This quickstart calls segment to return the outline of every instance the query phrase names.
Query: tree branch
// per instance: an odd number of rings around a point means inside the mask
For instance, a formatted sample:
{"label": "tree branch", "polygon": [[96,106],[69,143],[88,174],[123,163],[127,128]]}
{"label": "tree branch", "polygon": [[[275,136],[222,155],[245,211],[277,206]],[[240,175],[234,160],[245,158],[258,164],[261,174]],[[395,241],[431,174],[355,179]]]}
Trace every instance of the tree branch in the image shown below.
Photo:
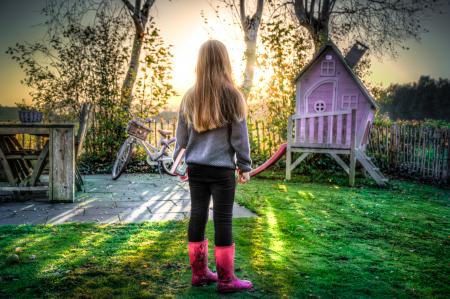
{"label": "tree branch", "polygon": [[303,4],[303,0],[294,0],[294,6],[295,14],[296,14],[301,25],[309,25],[308,18],[306,14],[305,8]]}
{"label": "tree branch", "polygon": [[155,1],[156,0],[146,0],[146,1],[143,6],[142,10],[142,14],[148,18],[149,12]]}
{"label": "tree branch", "polygon": [[135,0],[135,7],[134,14],[138,16],[139,18],[141,11],[140,11],[141,9],[141,0]]}
{"label": "tree branch", "polygon": [[246,21],[245,4],[245,0],[239,0],[240,16],[241,24],[245,31],[245,29],[247,26]]}
{"label": "tree branch", "polygon": [[254,18],[252,19],[258,18],[258,20],[261,20],[263,9],[264,4],[264,0],[258,0],[257,4],[257,8],[255,13],[252,18]]}
{"label": "tree branch", "polygon": [[314,14],[315,0],[311,0],[309,11],[309,14],[310,18],[314,18]]}
{"label": "tree branch", "polygon": [[323,22],[327,22],[328,24],[328,20],[330,15],[330,10],[329,12],[330,6],[330,0],[324,0],[322,8],[320,21]]}
{"label": "tree branch", "polygon": [[133,5],[127,0],[122,0],[122,1],[127,8],[133,13],[134,13],[135,9]]}

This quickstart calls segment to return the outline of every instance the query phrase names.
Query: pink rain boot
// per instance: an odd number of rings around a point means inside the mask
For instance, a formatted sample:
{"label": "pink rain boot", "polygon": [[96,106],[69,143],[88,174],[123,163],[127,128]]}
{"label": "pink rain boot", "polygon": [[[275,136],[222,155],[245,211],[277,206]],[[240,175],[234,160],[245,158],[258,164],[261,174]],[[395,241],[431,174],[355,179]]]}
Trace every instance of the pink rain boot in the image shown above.
{"label": "pink rain boot", "polygon": [[192,286],[199,286],[213,283],[218,281],[217,274],[210,271],[207,265],[208,263],[208,239],[200,242],[188,242],[188,246],[189,258],[192,271]]}
{"label": "pink rain boot", "polygon": [[218,275],[218,281],[217,288],[218,292],[223,293],[227,293],[234,292],[251,289],[253,285],[250,281],[246,280],[241,280],[237,278],[234,274],[234,266],[235,246],[234,242],[231,246],[215,246],[216,267]]}

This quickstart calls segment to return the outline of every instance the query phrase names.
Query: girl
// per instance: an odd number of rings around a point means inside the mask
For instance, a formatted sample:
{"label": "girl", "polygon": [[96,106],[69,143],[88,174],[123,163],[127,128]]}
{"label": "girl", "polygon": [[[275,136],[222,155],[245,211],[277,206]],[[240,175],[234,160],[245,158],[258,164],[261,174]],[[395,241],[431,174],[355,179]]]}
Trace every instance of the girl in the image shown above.
{"label": "girl", "polygon": [[[245,183],[249,181],[251,165],[246,117],[246,106],[242,95],[233,83],[230,60],[225,45],[217,40],[209,40],[202,45],[199,52],[196,70],[196,83],[183,97],[180,108],[178,125],[176,133],[177,142],[173,157],[177,157],[181,149],[185,148],[185,160],[188,167],[191,202],[191,213],[188,231],[188,248],[190,263],[192,271],[192,285],[200,285],[218,282],[217,287],[218,292],[233,292],[252,288],[252,282],[244,280],[239,280],[234,274],[234,264],[235,246],[232,236],[232,214],[236,183],[235,172],[238,167],[238,182]],[[211,195],[213,199],[213,214],[215,233],[215,254],[217,274],[210,271],[207,266],[208,256],[208,241],[205,237],[205,227],[208,220],[208,213]]]}

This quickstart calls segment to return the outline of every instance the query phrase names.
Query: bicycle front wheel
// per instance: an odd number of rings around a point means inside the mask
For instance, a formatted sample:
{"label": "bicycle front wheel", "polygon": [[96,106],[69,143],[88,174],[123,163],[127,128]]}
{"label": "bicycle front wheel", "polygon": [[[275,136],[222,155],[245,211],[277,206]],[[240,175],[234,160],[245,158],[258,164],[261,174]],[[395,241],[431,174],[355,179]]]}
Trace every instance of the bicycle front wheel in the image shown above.
{"label": "bicycle front wheel", "polygon": [[170,170],[173,164],[173,154],[175,149],[175,145],[176,143],[174,139],[173,141],[169,143],[165,150],[163,155],[161,158],[161,162],[163,170],[169,175],[174,176],[176,176],[176,174],[171,173]]}
{"label": "bicycle front wheel", "polygon": [[121,173],[122,174],[126,167],[132,155],[134,144],[133,140],[129,137],[120,148],[115,161],[113,165],[112,172],[112,179],[115,180],[120,177]]}

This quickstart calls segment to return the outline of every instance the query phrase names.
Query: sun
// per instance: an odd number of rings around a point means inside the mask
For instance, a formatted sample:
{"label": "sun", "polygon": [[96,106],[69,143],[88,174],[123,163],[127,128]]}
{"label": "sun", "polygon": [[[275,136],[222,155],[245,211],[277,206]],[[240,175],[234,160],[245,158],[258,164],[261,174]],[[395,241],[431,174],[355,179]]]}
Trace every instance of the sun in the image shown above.
{"label": "sun", "polygon": [[206,41],[210,39],[217,39],[224,43],[227,48],[232,66],[234,79],[237,85],[241,85],[243,77],[243,73],[245,68],[244,57],[245,46],[238,30],[239,35],[233,31],[234,29],[211,19],[207,27],[203,24],[197,24],[191,29],[189,34],[182,37],[178,40],[178,44],[172,48],[173,58],[173,85],[178,94],[169,100],[168,110],[177,110],[182,97],[187,90],[195,83],[195,67],[200,46]]}

